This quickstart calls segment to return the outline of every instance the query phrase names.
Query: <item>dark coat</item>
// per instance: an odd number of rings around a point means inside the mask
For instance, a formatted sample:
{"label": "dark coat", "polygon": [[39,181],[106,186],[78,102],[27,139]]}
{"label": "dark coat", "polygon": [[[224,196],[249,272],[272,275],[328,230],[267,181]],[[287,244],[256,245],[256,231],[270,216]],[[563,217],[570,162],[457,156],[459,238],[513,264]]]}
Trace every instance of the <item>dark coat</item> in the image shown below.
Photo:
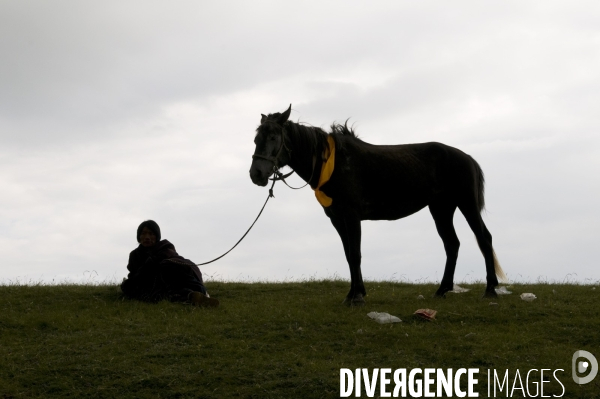
{"label": "dark coat", "polygon": [[202,275],[196,264],[189,260],[184,258],[177,253],[173,244],[166,240],[162,240],[149,248],[140,245],[130,253],[128,267],[129,273],[127,279],[123,281],[121,288],[124,294],[131,298],[154,302],[162,299],[179,300],[185,300],[190,291],[206,292],[203,283]]}

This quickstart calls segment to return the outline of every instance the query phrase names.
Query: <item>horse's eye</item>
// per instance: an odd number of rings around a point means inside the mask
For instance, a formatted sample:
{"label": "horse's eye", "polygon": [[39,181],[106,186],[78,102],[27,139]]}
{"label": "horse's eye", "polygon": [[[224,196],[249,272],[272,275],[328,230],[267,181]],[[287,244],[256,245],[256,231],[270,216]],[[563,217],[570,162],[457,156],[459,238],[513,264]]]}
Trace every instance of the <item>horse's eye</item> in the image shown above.
{"label": "horse's eye", "polygon": [[268,139],[271,141],[274,141],[276,139],[275,135],[269,135]]}

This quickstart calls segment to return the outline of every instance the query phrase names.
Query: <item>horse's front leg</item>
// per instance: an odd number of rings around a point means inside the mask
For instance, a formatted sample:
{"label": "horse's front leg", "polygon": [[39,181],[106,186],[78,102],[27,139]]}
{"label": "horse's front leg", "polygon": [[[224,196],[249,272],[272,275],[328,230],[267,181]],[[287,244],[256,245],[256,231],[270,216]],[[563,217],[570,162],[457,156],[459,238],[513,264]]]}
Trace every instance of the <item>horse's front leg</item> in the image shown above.
{"label": "horse's front leg", "polygon": [[351,278],[351,288],[343,302],[351,306],[362,306],[365,302],[364,297],[366,294],[361,271],[361,223],[359,217],[353,217],[346,216],[342,217],[331,217],[332,224],[336,229],[342,241],[346,258],[349,265]]}

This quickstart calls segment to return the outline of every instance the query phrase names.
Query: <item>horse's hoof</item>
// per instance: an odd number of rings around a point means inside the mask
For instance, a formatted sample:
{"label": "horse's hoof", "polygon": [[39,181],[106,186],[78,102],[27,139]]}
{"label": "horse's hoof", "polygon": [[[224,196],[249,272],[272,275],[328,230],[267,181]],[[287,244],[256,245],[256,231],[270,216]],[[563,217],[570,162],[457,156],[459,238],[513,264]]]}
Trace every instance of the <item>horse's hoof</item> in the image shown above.
{"label": "horse's hoof", "polygon": [[486,289],[486,290],[482,296],[482,298],[497,298],[498,296],[498,295],[493,287],[491,290]]}
{"label": "horse's hoof", "polygon": [[441,298],[446,298],[446,293],[450,291],[452,289],[440,287],[436,292],[434,295],[434,297]]}
{"label": "horse's hoof", "polygon": [[365,306],[366,301],[362,298],[359,299],[361,300],[354,299],[351,301],[351,305],[350,306],[356,307],[360,307]]}
{"label": "horse's hoof", "polygon": [[354,297],[351,297],[347,296],[342,303],[348,306],[363,306],[365,305],[365,301],[362,295],[357,293]]}

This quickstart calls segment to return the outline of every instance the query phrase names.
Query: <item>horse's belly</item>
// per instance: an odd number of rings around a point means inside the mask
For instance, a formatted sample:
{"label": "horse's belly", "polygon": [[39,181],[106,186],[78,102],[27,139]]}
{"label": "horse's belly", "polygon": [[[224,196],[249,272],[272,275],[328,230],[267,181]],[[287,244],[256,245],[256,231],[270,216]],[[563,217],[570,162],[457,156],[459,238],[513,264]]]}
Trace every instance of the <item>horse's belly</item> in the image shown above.
{"label": "horse's belly", "polygon": [[404,201],[400,200],[396,201],[375,201],[366,203],[361,220],[395,220],[409,216],[419,211],[428,205],[427,201],[423,200],[419,201],[413,198],[411,201]]}

